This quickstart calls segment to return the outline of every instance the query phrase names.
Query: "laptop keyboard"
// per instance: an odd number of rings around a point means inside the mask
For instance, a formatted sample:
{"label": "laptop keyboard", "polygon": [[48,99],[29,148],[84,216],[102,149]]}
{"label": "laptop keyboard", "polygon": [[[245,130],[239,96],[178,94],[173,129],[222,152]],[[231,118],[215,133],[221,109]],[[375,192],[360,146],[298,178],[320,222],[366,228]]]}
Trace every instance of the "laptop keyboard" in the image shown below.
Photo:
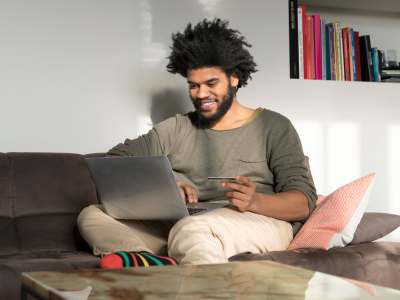
{"label": "laptop keyboard", "polygon": [[206,208],[200,208],[188,207],[188,211],[190,215],[198,213],[206,210]]}

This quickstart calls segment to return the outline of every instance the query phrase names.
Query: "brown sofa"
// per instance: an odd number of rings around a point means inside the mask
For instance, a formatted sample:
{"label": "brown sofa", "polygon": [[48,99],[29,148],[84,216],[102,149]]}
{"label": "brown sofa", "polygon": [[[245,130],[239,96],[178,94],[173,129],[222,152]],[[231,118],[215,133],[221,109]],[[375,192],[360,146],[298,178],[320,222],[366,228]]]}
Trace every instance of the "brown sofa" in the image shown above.
{"label": "brown sofa", "polygon": [[[82,155],[55,153],[0,153],[0,299],[20,299],[20,273],[26,271],[43,271],[52,270],[56,271],[98,267],[98,258],[92,255],[89,248],[79,235],[76,225],[76,219],[81,209],[98,201],[95,187],[85,163]],[[311,249],[296,251],[288,251],[272,252],[266,255],[241,254],[230,259],[234,260],[267,259],[333,274],[366,281],[377,284],[400,289],[400,243],[379,243],[375,242],[333,249],[328,251]]]}

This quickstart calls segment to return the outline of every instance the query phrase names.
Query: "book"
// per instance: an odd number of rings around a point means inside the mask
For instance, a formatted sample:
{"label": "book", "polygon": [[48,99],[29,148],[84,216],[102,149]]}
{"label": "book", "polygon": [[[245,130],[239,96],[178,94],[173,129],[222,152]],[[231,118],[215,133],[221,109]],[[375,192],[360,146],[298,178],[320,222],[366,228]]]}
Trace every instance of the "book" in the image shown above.
{"label": "book", "polygon": [[378,49],[378,53],[379,65],[379,71],[381,78],[382,81],[382,71],[384,67],[384,58],[383,51],[382,51]]}
{"label": "book", "polygon": [[313,79],[315,78],[314,69],[314,40],[313,23],[313,19],[311,15],[306,14],[305,19],[305,24],[303,32],[304,37],[305,35],[304,52],[304,78],[307,79]]}
{"label": "book", "polygon": [[326,55],[325,53],[326,61],[326,78],[327,80],[331,80],[331,56],[330,37],[331,35],[330,24],[326,24],[325,27],[325,49]]}
{"label": "book", "polygon": [[356,70],[356,79],[354,80],[360,81],[362,80],[361,69],[361,65],[360,46],[359,32],[354,30],[354,36],[355,52]]}
{"label": "book", "polygon": [[298,45],[299,55],[298,53],[299,61],[299,79],[304,79],[304,54],[303,47],[304,49],[303,40],[304,40],[303,33],[303,13],[304,7],[299,5],[298,10],[298,19],[297,17],[298,23]]}
{"label": "book", "polygon": [[339,65],[340,79],[338,80],[344,81],[345,79],[344,62],[343,43],[342,32],[339,27],[338,32],[338,49],[339,55],[338,53],[339,60],[338,67]]}
{"label": "book", "polygon": [[329,36],[329,44],[330,68],[329,66],[330,72],[330,80],[336,80],[336,65],[335,48],[335,33],[334,24],[332,23],[328,23],[330,24],[327,24]]}
{"label": "book", "polygon": [[305,67],[309,65],[308,59],[309,61],[309,56],[307,53],[307,33],[306,35],[307,27],[307,11],[306,6],[302,5],[298,6],[301,8],[302,12],[302,23],[303,43],[303,65],[304,79],[309,79],[307,73],[307,67]]}
{"label": "book", "polygon": [[360,46],[361,70],[362,80],[363,81],[373,81],[373,75],[371,55],[371,48],[370,37],[369,35],[359,36]]}
{"label": "book", "polygon": [[334,62],[335,76],[335,80],[339,81],[342,80],[342,70],[341,72],[342,57],[340,53],[341,52],[343,47],[340,47],[341,43],[340,44],[341,36],[339,33],[341,33],[341,32],[338,21],[333,23],[334,35]]}
{"label": "book", "polygon": [[373,71],[373,81],[376,82],[380,82],[381,80],[379,66],[379,64],[378,49],[374,47],[374,48],[371,49],[371,56]]}
{"label": "book", "polygon": [[349,81],[351,80],[350,69],[350,65],[349,60],[350,62],[349,55],[349,28],[347,27],[342,29],[342,34],[343,50],[343,54],[344,74],[344,80]]}
{"label": "book", "polygon": [[298,32],[297,9],[298,5],[297,4],[297,0],[289,0],[289,34],[290,56],[290,78],[299,78],[299,67],[298,46]]}
{"label": "book", "polygon": [[326,80],[327,78],[326,65],[327,61],[326,56],[327,55],[326,50],[326,32],[325,27],[326,29],[326,23],[324,19],[321,19],[321,30],[320,28],[321,36],[321,44],[322,62],[322,80]]}
{"label": "book", "polygon": [[321,36],[321,22],[320,15],[313,15],[312,17],[313,21],[314,41],[314,79],[319,80],[323,79],[322,78],[322,57]]}
{"label": "book", "polygon": [[355,47],[354,32],[353,28],[349,28],[349,47],[350,63],[351,81],[355,81],[356,79],[356,71],[357,69],[356,64]]}

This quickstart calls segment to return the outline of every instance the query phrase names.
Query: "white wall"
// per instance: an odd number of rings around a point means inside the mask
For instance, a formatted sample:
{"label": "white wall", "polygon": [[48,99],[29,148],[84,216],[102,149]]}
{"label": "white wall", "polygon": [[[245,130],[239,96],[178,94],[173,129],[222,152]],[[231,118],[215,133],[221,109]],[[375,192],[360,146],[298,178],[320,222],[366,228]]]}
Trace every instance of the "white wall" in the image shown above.
{"label": "white wall", "polygon": [[291,118],[300,133],[305,151],[309,156],[318,191],[326,194],[340,185],[372,171],[377,173],[369,210],[400,213],[400,193],[397,187],[400,177],[397,172],[400,168],[400,103],[399,98],[400,84],[386,84],[302,81],[289,79],[288,50],[287,1],[277,0],[242,1],[238,0],[69,0],[17,0],[0,2],[0,129],[0,152],[17,151],[74,152],[80,153],[103,152],[127,137],[134,137],[150,128],[152,120],[156,122],[179,111],[183,112],[191,109],[184,80],[165,71],[171,33],[182,29],[188,21],[196,22],[205,17],[219,16],[230,20],[232,27],[238,28],[253,45],[252,52],[259,66],[252,82],[238,94],[242,103],[255,107],[262,106],[281,112]]}

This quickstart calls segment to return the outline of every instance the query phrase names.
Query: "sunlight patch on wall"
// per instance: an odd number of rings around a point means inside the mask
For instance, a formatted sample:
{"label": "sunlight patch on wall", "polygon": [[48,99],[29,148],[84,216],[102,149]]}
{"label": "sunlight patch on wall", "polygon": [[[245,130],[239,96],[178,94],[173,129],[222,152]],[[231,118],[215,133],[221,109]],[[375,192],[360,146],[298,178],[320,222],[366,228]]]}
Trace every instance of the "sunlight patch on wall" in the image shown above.
{"label": "sunlight patch on wall", "polygon": [[387,156],[388,167],[387,165],[388,173],[388,192],[389,198],[385,201],[388,201],[389,205],[390,212],[400,214],[400,188],[399,190],[400,182],[400,177],[399,173],[400,167],[400,125],[389,125],[388,128],[388,138],[387,136],[388,144],[388,152]]}
{"label": "sunlight patch on wall", "polygon": [[326,167],[327,173],[327,186],[329,193],[335,190],[339,187],[347,183],[356,179],[361,176],[361,163],[362,159],[361,142],[361,132],[359,124],[352,122],[337,122],[328,124],[326,132],[326,144],[327,163]]}
{"label": "sunlight patch on wall", "polygon": [[324,135],[324,127],[322,122],[312,121],[301,121],[299,122],[295,122],[295,127],[300,137],[302,143],[304,154],[309,157],[309,162],[314,182],[318,193],[324,193],[325,189],[325,168],[324,164],[325,158],[324,144],[325,146]]}
{"label": "sunlight patch on wall", "polygon": [[153,16],[151,4],[148,1],[144,0],[140,2],[141,15],[141,30],[140,28],[142,45],[141,49],[142,51],[141,57],[141,61],[151,66],[157,65],[160,62],[167,56],[167,50],[165,46],[161,43],[153,43]]}
{"label": "sunlight patch on wall", "polygon": [[137,117],[137,136],[145,134],[151,129],[152,129],[153,125],[150,116],[149,116],[142,115]]}
{"label": "sunlight patch on wall", "polygon": [[210,14],[212,15],[216,13],[216,11],[217,5],[223,0],[199,0],[200,5],[202,6],[206,14]]}

